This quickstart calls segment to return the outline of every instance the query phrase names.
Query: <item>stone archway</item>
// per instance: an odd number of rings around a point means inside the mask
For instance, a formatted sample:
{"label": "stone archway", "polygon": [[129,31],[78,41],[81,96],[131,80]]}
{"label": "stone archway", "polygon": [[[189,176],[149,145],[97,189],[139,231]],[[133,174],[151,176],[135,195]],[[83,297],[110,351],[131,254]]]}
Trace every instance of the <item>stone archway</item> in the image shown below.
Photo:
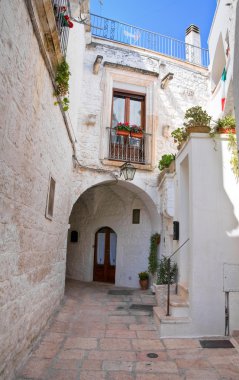
{"label": "stone archway", "polygon": [[[89,188],[78,198],[73,207],[70,218],[70,229],[69,238],[72,230],[78,232],[79,238],[77,242],[72,242],[68,239],[66,275],[71,278],[84,281],[92,281],[94,264],[95,236],[96,232],[103,226],[109,226],[117,235],[117,248],[116,263],[115,284],[119,286],[138,287],[138,273],[148,268],[148,257],[150,238],[151,234],[155,232],[159,232],[159,226],[160,220],[156,205],[147,193],[135,185],[121,181],[115,182],[110,181],[108,182],[102,182]],[[135,225],[132,220],[132,214],[135,209],[140,210],[140,222]]]}

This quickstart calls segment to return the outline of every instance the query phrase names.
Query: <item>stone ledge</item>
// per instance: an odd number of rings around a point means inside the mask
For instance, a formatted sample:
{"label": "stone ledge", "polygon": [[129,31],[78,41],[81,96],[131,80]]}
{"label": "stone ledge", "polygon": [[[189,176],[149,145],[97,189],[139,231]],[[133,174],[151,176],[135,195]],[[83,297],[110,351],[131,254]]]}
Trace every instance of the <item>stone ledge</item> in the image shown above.
{"label": "stone ledge", "polygon": [[[101,161],[103,165],[118,167],[120,167],[126,162],[124,161],[115,161],[107,159],[104,159],[102,160]],[[154,169],[151,164],[146,165],[134,163],[132,163],[136,169],[149,171],[153,171]]]}

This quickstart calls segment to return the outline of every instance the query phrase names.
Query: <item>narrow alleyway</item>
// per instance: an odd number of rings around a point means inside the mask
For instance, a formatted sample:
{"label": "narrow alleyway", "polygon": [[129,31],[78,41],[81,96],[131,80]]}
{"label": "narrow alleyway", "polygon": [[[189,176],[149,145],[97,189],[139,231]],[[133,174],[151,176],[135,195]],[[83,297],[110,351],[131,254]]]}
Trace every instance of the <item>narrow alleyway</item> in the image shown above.
{"label": "narrow alleyway", "polygon": [[26,364],[15,379],[20,380],[27,379],[58,380],[175,380],[181,379],[190,380],[198,379],[205,380],[239,380],[239,340],[232,339],[236,348],[222,349],[202,349],[198,339],[160,339],[152,315],[152,305],[155,301],[149,291],[134,290],[123,295],[121,291],[113,286],[99,283],[82,283],[75,281],[68,281],[64,303],[46,333]]}

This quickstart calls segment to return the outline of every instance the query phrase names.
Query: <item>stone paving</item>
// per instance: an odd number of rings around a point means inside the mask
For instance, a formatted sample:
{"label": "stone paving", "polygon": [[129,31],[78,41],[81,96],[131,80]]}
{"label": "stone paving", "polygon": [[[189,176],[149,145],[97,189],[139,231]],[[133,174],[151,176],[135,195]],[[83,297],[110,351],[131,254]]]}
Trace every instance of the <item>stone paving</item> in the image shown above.
{"label": "stone paving", "polygon": [[[175,380],[183,379],[188,380],[230,380],[239,380],[239,339],[233,339],[234,349],[202,349],[198,339],[160,339],[157,330],[152,314],[149,310],[130,309],[130,304],[152,304],[156,301],[149,291],[136,290],[130,295],[109,295],[108,290],[114,286],[98,283],[83,283],[75,281],[68,281],[64,303],[59,312],[54,318],[51,324],[25,365],[17,375],[16,380],[30,379],[53,380]],[[149,353],[157,354],[157,358],[148,358]]]}

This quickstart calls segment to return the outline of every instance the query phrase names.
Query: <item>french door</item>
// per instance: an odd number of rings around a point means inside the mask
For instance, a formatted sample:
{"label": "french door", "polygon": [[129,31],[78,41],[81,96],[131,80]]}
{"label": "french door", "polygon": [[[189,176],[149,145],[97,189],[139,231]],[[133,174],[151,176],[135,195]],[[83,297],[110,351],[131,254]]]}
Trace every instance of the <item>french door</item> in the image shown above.
{"label": "french door", "polygon": [[104,227],[97,231],[95,235],[95,240],[94,263],[94,269],[93,280],[102,282],[115,283],[116,258],[116,254],[117,236],[115,232],[109,227]]}

